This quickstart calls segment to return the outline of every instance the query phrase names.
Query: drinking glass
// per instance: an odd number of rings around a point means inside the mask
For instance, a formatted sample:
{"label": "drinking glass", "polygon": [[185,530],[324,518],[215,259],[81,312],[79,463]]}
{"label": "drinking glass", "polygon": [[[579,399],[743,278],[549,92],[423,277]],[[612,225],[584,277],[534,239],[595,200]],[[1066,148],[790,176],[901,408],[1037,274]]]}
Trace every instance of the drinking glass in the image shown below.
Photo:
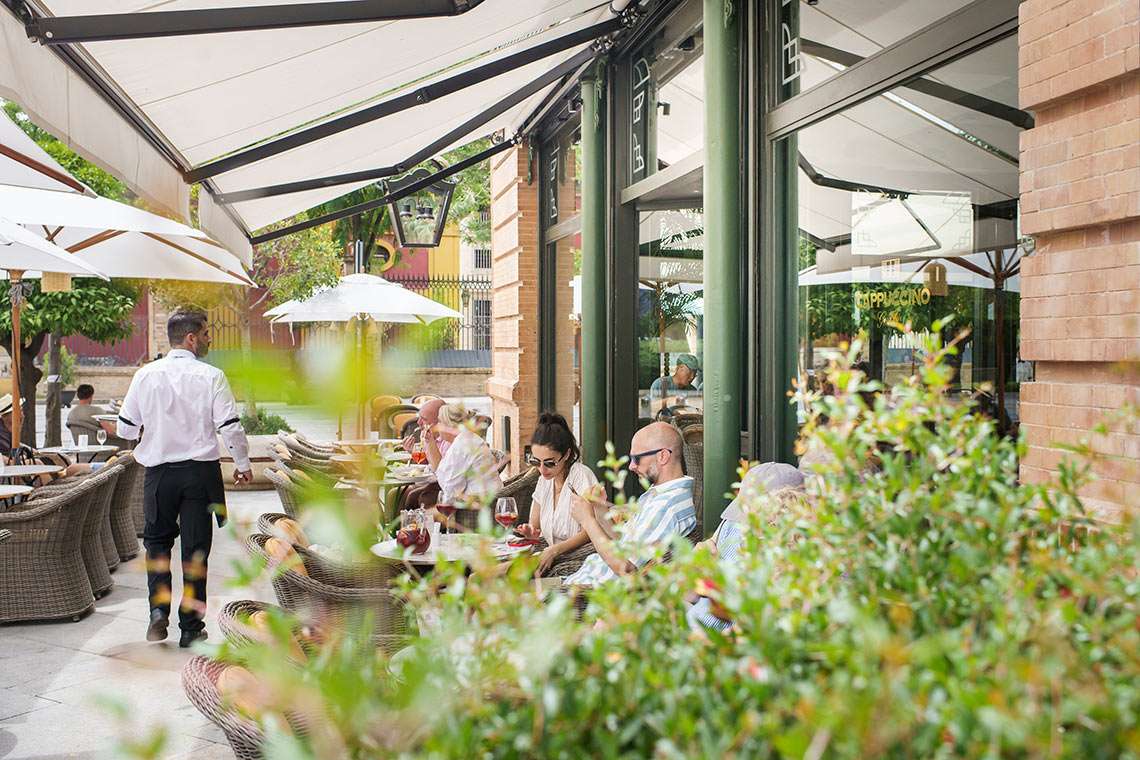
{"label": "drinking glass", "polygon": [[498,499],[495,506],[494,520],[509,532],[518,518],[518,513],[515,499],[512,497],[504,497]]}
{"label": "drinking glass", "polygon": [[105,429],[101,429],[97,431],[96,437],[97,443],[101,446],[105,444],[107,439],[107,433]]}

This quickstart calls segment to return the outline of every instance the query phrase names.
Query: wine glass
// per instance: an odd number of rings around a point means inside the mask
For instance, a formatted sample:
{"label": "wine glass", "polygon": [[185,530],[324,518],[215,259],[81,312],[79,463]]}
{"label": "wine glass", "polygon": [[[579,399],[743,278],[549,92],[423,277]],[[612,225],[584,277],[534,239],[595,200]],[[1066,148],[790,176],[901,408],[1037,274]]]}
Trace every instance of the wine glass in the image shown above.
{"label": "wine glass", "polygon": [[518,513],[515,499],[512,497],[504,497],[498,499],[495,506],[494,520],[509,532],[518,518]]}
{"label": "wine glass", "polygon": [[97,442],[101,446],[105,444],[107,439],[107,433],[105,429],[100,428],[97,432],[96,437]]}

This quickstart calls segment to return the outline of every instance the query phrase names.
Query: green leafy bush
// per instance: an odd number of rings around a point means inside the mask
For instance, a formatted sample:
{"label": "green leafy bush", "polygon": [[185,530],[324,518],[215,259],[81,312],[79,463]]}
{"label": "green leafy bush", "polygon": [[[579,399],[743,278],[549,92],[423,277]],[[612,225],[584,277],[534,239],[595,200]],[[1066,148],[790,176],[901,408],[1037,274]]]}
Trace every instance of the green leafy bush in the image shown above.
{"label": "green leafy bush", "polygon": [[268,412],[263,408],[257,408],[254,416],[244,412],[240,420],[246,435],[272,435],[280,431],[291,432],[295,431],[282,416]]}
{"label": "green leafy bush", "polygon": [[[581,622],[567,596],[539,592],[531,578],[536,560],[518,560],[504,576],[485,558],[469,576],[460,567],[441,568],[426,582],[403,581],[401,589],[425,625],[404,651],[389,659],[358,631],[326,631],[327,642],[300,665],[283,665],[287,622],[273,625],[278,646],[221,644],[215,654],[247,665],[269,685],[282,712],[305,715],[311,728],[304,740],[268,719],[267,757],[372,757],[855,758],[1140,757],[1140,521],[1122,527],[1092,523],[1075,495],[1083,470],[1068,462],[1050,487],[1017,484],[1022,444],[996,434],[993,422],[949,395],[948,349],[932,348],[917,378],[885,391],[849,368],[855,351],[830,372],[837,397],[797,394],[813,412],[804,439],[826,461],[800,505],[778,509],[763,499],[749,499],[752,530],[741,562],[725,567],[705,548],[674,544],[672,561],[594,591]],[[714,596],[735,623],[726,633],[688,628],[685,597],[698,586]],[[335,510],[315,506],[306,517],[307,531],[347,530]]]}

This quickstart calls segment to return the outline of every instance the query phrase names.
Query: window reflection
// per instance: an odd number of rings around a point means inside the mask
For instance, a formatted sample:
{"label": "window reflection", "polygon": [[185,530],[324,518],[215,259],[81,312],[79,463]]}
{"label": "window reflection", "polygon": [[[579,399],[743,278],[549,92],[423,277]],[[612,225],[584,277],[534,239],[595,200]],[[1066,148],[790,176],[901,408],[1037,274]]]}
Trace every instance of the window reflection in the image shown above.
{"label": "window reflection", "polygon": [[[1017,223],[1018,173],[1016,157],[1018,134],[1027,116],[996,99],[1016,91],[1016,39],[1010,37],[976,54],[986,61],[1006,60],[1007,67],[980,80],[971,73],[980,70],[970,56],[812,126],[788,139],[798,162],[795,202],[798,209],[798,374],[811,384],[844,343],[863,333],[868,339],[863,359],[871,376],[891,385],[913,374],[917,368],[919,337],[937,319],[952,317],[952,331],[968,330],[954,361],[954,387],[961,394],[982,395],[1008,431],[1016,426],[1020,374],[1017,360],[1020,261],[1027,241],[1020,240]],[[906,335],[899,326],[909,323],[916,335]]]}

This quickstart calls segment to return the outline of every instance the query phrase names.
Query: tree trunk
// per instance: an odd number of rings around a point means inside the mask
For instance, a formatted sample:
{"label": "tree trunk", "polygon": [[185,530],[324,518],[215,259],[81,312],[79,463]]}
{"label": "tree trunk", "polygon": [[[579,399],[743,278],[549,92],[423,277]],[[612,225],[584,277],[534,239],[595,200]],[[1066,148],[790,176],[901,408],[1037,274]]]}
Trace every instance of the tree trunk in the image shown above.
{"label": "tree trunk", "polygon": [[23,413],[23,420],[21,428],[21,441],[34,448],[37,446],[36,401],[36,390],[43,373],[41,369],[35,366],[34,362],[44,344],[47,333],[37,333],[26,338],[20,347],[21,357],[20,377],[21,405]]}
{"label": "tree trunk", "polygon": [[62,444],[61,398],[62,381],[61,374],[61,346],[62,336],[56,331],[49,336],[49,376],[55,379],[48,383],[46,403],[46,421],[45,446],[58,446]]}

